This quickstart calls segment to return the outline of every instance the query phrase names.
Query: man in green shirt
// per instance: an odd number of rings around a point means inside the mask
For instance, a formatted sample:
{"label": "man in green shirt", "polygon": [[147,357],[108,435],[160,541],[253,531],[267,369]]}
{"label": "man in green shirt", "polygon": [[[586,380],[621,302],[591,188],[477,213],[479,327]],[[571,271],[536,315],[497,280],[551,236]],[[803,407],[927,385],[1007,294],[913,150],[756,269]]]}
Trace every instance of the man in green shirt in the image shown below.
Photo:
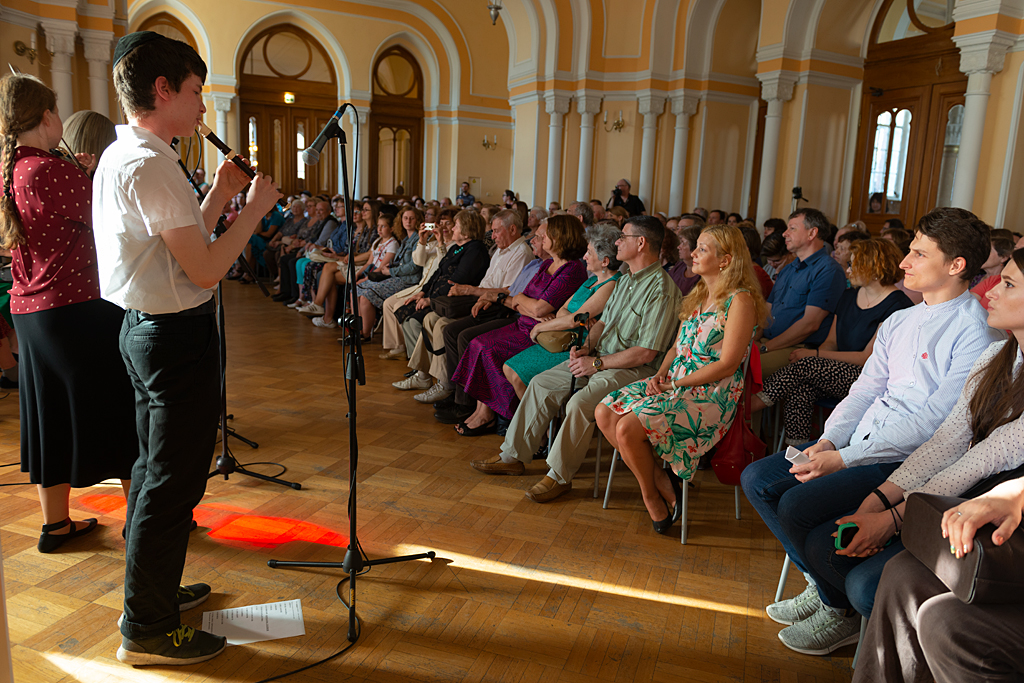
{"label": "man in green shirt", "polygon": [[[550,470],[526,495],[537,503],[547,502],[571,490],[571,481],[585,458],[595,427],[594,409],[609,392],[655,373],[672,341],[678,323],[677,312],[682,299],[680,291],[661,266],[659,257],[665,230],[657,217],[635,216],[625,224],[618,246],[618,258],[628,266],[606,304],[601,320],[592,329],[585,346],[570,353],[570,360],[533,378],[511,422],[499,455],[472,463],[473,468],[487,474],[521,475],[543,442],[550,422],[567,398],[566,417],[553,441],[547,460]],[[569,386],[574,375],[578,391],[570,397]]]}

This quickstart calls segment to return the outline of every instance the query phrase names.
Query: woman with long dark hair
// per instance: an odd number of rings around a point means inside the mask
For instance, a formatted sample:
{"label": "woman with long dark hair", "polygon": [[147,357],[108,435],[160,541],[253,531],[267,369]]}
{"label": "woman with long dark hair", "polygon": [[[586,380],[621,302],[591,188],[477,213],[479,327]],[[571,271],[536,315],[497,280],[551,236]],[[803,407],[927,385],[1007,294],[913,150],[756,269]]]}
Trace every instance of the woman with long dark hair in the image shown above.
{"label": "woman with long dark hair", "polygon": [[[70,488],[92,486],[106,479],[120,478],[127,497],[132,466],[138,455],[138,441],[134,427],[134,394],[118,349],[118,337],[124,313],[120,308],[101,299],[92,224],[92,181],[77,166],[49,152],[60,144],[63,130],[54,92],[34,76],[17,74],[0,79],[0,117],[3,193],[0,199],[0,248],[12,250],[14,283],[11,290],[11,310],[19,340],[20,374],[21,468],[36,485],[44,516],[38,550],[49,554],[70,539],[95,529],[97,519],[72,522],[69,513]],[[80,159],[85,167],[93,165],[89,154]]]}

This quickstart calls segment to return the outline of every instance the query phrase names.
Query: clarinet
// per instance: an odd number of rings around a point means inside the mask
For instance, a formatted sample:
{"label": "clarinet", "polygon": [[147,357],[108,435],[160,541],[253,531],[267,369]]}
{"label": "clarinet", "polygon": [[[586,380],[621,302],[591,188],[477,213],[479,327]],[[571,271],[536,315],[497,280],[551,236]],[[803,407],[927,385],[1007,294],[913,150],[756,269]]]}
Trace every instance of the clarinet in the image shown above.
{"label": "clarinet", "polygon": [[[213,144],[227,159],[231,161],[249,177],[254,179],[256,172],[223,141],[213,133],[211,129],[202,122],[199,122],[196,127],[199,134]],[[283,197],[278,200],[277,204],[281,206],[286,206],[286,199]]]}

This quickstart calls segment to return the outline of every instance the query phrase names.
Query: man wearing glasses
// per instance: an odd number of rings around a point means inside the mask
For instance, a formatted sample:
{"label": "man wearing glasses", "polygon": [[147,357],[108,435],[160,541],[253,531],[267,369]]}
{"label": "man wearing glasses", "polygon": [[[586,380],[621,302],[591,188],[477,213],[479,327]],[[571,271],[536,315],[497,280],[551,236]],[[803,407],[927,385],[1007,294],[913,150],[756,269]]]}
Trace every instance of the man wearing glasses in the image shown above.
{"label": "man wearing glasses", "polygon": [[[572,480],[586,456],[595,428],[595,407],[609,392],[655,373],[674,338],[682,296],[679,289],[660,265],[660,255],[665,229],[656,217],[639,216],[628,219],[617,245],[617,256],[627,267],[606,305],[601,320],[593,326],[583,347],[570,353],[570,360],[534,377],[512,419],[499,455],[471,463],[474,469],[487,474],[521,475],[546,438],[549,423],[566,400],[565,418],[553,441],[547,460],[549,470],[546,476],[525,494],[538,504],[548,502],[570,491]],[[574,376],[578,391],[570,396],[570,385]]]}
{"label": "man wearing glasses", "polygon": [[620,179],[617,183],[612,193],[612,197],[609,202],[607,208],[611,209],[617,206],[623,207],[628,213],[630,217],[642,215],[646,214],[645,206],[639,197],[630,194],[631,186],[628,180],[624,179]]}

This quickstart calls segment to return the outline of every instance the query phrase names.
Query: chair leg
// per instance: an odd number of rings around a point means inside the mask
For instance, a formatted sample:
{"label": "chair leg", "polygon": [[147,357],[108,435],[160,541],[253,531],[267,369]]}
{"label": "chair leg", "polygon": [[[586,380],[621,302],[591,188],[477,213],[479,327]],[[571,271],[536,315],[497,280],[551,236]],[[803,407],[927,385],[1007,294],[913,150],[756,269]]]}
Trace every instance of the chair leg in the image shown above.
{"label": "chair leg", "polygon": [[734,488],[735,500],[735,518],[739,521],[741,518],[741,509],[740,505],[741,501],[740,496],[740,486],[736,485]]}
{"label": "chair leg", "polygon": [[860,628],[860,634],[856,650],[851,664],[851,668],[856,668],[857,663],[861,646],[864,640],[868,621],[868,619],[862,616]]}
{"label": "chair leg", "polygon": [[681,515],[681,544],[687,544],[687,539],[688,507],[688,500],[689,482],[684,480],[681,487],[682,498]]}
{"label": "chair leg", "polygon": [[610,467],[603,504],[603,509],[607,509],[615,470],[619,458],[617,448],[612,452]]}
{"label": "chair leg", "polygon": [[780,576],[775,598],[775,602],[780,602],[783,596],[788,575],[791,565],[791,560],[787,553]]}
{"label": "chair leg", "polygon": [[602,433],[598,432],[597,437],[598,441],[597,443],[593,492],[593,498],[598,498],[599,494],[599,477],[601,469],[601,458],[603,439]]}

